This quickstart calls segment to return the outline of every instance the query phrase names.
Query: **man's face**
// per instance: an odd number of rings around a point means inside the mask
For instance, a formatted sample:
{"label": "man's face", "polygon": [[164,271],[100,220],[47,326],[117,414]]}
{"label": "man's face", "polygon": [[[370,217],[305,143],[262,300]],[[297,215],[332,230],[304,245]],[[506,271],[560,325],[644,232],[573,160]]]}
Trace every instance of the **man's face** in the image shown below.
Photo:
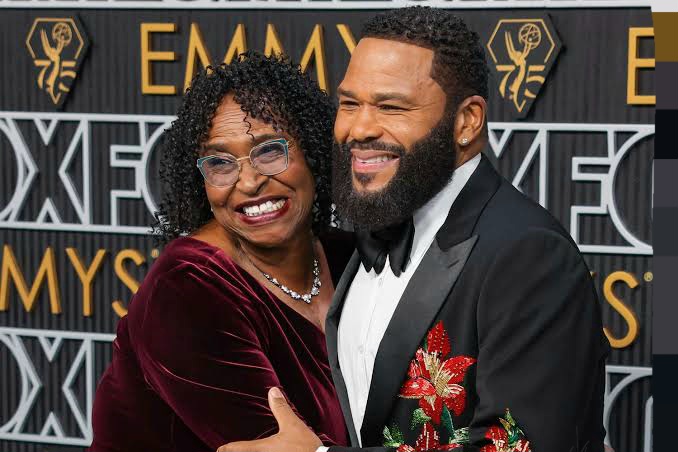
{"label": "man's face", "polygon": [[385,39],[365,38],[360,41],[353,52],[346,74],[338,89],[339,106],[334,129],[335,139],[339,145],[347,145],[352,155],[351,159],[353,188],[357,194],[373,194],[382,191],[396,175],[404,153],[411,152],[414,144],[427,137],[441,120],[446,107],[446,95],[440,85],[431,78],[434,51],[414,45]]}

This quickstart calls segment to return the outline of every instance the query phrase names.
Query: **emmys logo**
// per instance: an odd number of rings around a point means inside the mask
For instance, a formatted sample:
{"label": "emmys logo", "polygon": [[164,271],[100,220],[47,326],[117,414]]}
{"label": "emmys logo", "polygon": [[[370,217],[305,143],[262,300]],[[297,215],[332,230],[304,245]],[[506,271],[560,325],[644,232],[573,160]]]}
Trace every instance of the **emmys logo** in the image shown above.
{"label": "emmys logo", "polygon": [[74,18],[36,18],[26,38],[26,44],[36,66],[39,70],[37,84],[40,90],[45,92],[58,109],[62,106],[70,90],[89,43],[84,33],[83,28]]}
{"label": "emmys logo", "polygon": [[529,110],[541,87],[544,83],[561,47],[560,41],[550,21],[546,17],[534,19],[503,19],[498,22],[487,44],[488,50],[500,79],[499,91],[502,97],[511,103],[518,118],[524,117]]}

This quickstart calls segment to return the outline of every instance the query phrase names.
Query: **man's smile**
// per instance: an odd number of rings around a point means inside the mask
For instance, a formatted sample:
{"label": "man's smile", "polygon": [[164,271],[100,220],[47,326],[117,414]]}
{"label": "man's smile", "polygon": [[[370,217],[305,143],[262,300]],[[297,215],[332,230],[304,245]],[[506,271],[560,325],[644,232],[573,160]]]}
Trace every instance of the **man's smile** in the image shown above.
{"label": "man's smile", "polygon": [[398,164],[399,160],[399,156],[390,152],[366,150],[351,150],[353,173],[368,173],[380,172],[387,168]]}

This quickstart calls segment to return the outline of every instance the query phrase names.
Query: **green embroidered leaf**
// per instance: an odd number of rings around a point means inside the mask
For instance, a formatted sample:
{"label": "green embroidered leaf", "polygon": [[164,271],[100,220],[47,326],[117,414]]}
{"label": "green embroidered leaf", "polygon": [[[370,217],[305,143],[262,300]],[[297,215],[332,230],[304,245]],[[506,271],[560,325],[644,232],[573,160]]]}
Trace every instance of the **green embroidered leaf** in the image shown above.
{"label": "green embroidered leaf", "polygon": [[385,444],[388,443],[393,442],[393,439],[390,431],[388,427],[389,426],[385,426],[383,432],[384,439],[385,443],[384,446],[386,447],[390,447]]}
{"label": "green embroidered leaf", "polygon": [[510,413],[509,409],[506,410],[504,418],[498,419],[506,431],[508,436],[508,443],[511,447],[515,446],[520,439],[524,434],[521,429],[517,425],[515,420]]}
{"label": "green embroidered leaf", "polygon": [[391,432],[387,426],[385,426],[383,432],[384,439],[383,446],[386,447],[398,447],[402,444],[396,441],[395,441],[393,437]]}
{"label": "green embroidered leaf", "polygon": [[391,428],[391,432],[393,440],[399,444],[397,445],[400,445],[404,443],[404,436],[403,434],[397,425],[393,424]]}
{"label": "green embroidered leaf", "polygon": [[450,443],[465,444],[470,443],[469,432],[469,427],[464,427],[455,430],[454,435],[450,435]]}
{"label": "green embroidered leaf", "polygon": [[402,433],[398,427],[394,424],[390,429],[385,425],[383,432],[384,440],[383,447],[394,447],[396,448],[400,446],[404,443],[404,437]]}
{"label": "green embroidered leaf", "polygon": [[411,430],[414,430],[427,422],[431,421],[431,418],[425,414],[424,410],[418,407],[413,413],[410,426]]}
{"label": "green embroidered leaf", "polygon": [[446,428],[452,438],[453,435],[454,437],[455,431],[451,415],[446,405],[443,404],[443,407],[441,417],[441,421],[442,425]]}

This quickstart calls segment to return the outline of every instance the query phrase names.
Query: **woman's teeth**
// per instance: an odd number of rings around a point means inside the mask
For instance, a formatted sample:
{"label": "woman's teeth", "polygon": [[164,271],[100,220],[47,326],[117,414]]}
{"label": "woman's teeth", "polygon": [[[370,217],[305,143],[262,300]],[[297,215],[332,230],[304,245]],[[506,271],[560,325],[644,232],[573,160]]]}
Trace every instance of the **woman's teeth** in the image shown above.
{"label": "woman's teeth", "polygon": [[281,199],[275,202],[270,201],[254,206],[248,206],[243,208],[244,213],[249,217],[257,216],[276,211],[282,208],[285,203],[285,199]]}
{"label": "woman's teeth", "polygon": [[363,159],[356,157],[356,158],[360,163],[367,164],[372,164],[385,162],[392,159],[392,157],[388,156],[379,156],[367,159]]}

